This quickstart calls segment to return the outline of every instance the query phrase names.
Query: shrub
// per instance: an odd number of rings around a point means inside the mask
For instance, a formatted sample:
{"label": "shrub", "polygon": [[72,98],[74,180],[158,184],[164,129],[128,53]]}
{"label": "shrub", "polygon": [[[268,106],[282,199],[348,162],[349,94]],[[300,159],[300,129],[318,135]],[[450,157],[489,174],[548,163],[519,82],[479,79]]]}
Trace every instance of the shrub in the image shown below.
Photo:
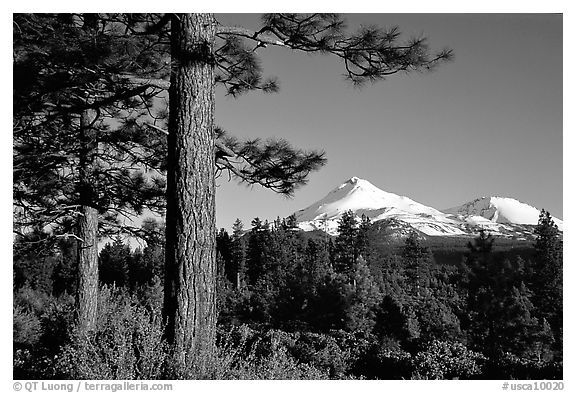
{"label": "shrub", "polygon": [[141,285],[135,292],[136,294],[136,298],[139,299],[141,304],[154,316],[161,317],[164,293],[163,288],[163,283],[159,277],[156,274],[152,279],[150,283]]}
{"label": "shrub", "polygon": [[47,294],[40,290],[35,290],[28,287],[23,287],[15,293],[14,300],[13,327],[13,341],[14,345],[13,362],[13,377],[20,379],[40,379],[53,378],[55,357],[63,344],[69,340],[68,332],[71,325],[73,313],[73,300],[71,296],[63,295],[56,297]]}
{"label": "shrub", "polygon": [[413,360],[414,370],[413,379],[468,379],[479,376],[482,372],[481,365],[486,359],[482,354],[468,350],[463,344],[456,342],[447,342],[435,340],[423,351],[418,353]]}
{"label": "shrub", "polygon": [[236,363],[235,367],[229,369],[222,373],[219,379],[252,380],[307,380],[328,379],[328,374],[307,363],[300,363],[288,353],[286,348],[277,348],[268,355],[263,357],[258,357],[252,354]]}
{"label": "shrub", "polygon": [[387,337],[383,337],[380,341],[375,341],[365,355],[357,361],[354,370],[355,374],[360,374],[369,379],[386,379],[390,380],[403,379],[410,379],[413,371],[412,359],[410,353],[403,350],[397,340]]}
{"label": "shrub", "polygon": [[104,287],[100,290],[99,298],[97,322],[95,331],[86,336],[80,336],[77,331],[72,332],[71,342],[64,347],[57,363],[57,367],[60,378],[81,379],[157,379],[162,377],[168,352],[166,343],[162,339],[162,330],[161,319],[152,315],[145,307],[139,304],[137,300],[122,289]]}
{"label": "shrub", "polygon": [[42,326],[39,318],[31,312],[20,306],[14,306],[13,311],[13,338],[14,346],[19,348],[24,347],[31,347],[37,344],[40,340],[42,333]]}
{"label": "shrub", "polygon": [[28,286],[24,286],[18,290],[14,293],[14,306],[18,306],[25,310],[38,316],[42,314],[47,307],[50,302],[54,300],[54,298],[42,290],[34,289]]}
{"label": "shrub", "polygon": [[244,325],[221,333],[219,340],[217,356],[213,366],[213,373],[208,377],[216,379],[255,380],[263,379],[268,380],[304,380],[327,379],[329,374],[313,365],[299,361],[288,351],[288,347],[293,346],[297,335],[277,330],[272,330],[262,333],[255,331]]}
{"label": "shrub", "polygon": [[351,355],[349,350],[342,350],[338,345],[335,338],[325,334],[311,333],[301,333],[290,349],[290,353],[297,359],[302,362],[312,365],[317,368],[323,370],[332,378],[343,378],[350,368],[350,359]]}
{"label": "shrub", "polygon": [[563,362],[550,362],[536,361],[522,358],[510,353],[504,353],[499,356],[492,358],[486,363],[485,370],[483,377],[490,379],[520,379],[524,380],[543,379],[552,379],[559,380],[563,379]]}

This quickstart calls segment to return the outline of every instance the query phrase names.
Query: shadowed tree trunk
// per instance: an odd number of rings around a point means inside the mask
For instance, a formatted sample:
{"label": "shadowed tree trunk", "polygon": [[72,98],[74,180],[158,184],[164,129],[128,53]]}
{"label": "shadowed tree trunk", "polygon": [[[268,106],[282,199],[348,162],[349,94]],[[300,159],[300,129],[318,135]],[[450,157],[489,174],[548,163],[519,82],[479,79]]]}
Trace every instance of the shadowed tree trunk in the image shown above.
{"label": "shadowed tree trunk", "polygon": [[86,110],[81,114],[80,123],[80,140],[81,144],[80,155],[79,175],[80,215],[78,219],[78,276],[77,305],[77,320],[80,333],[85,334],[95,329],[98,299],[98,251],[97,247],[98,231],[98,210],[94,207],[95,197],[95,188],[92,177],[94,161],[94,155],[98,143],[95,136],[94,123],[96,119],[96,110]]}
{"label": "shadowed tree trunk", "polygon": [[214,91],[214,59],[213,54],[216,24],[212,14],[178,14],[171,17],[172,28],[171,42],[172,62],[171,81],[169,93],[169,120],[167,186],[166,241],[164,312],[167,339],[173,346],[176,377],[201,376],[205,374],[214,352],[216,319],[215,296],[216,285],[215,214],[215,134],[213,129],[215,96]]}

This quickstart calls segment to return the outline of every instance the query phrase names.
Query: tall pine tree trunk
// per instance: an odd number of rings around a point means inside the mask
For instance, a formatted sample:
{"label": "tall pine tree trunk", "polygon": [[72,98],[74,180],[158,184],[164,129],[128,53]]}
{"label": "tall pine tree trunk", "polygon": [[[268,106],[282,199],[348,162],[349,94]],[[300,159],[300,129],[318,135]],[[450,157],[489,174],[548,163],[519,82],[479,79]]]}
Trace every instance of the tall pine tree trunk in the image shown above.
{"label": "tall pine tree trunk", "polygon": [[98,210],[94,207],[95,199],[95,189],[92,177],[95,150],[97,149],[97,141],[95,135],[94,122],[96,118],[95,110],[86,110],[81,114],[80,123],[80,156],[79,175],[80,215],[78,219],[78,268],[77,309],[77,322],[81,334],[85,334],[95,329],[97,311],[98,295],[98,252],[97,247],[98,225]]}
{"label": "tall pine tree trunk", "polygon": [[168,148],[166,232],[164,315],[166,326],[166,337],[174,348],[174,367],[178,377],[204,376],[215,349],[216,310],[215,305],[216,274],[215,228],[215,160],[213,123],[215,99],[214,84],[214,60],[215,20],[212,14],[179,14],[173,16],[171,42],[172,68],[169,98],[170,102]]}

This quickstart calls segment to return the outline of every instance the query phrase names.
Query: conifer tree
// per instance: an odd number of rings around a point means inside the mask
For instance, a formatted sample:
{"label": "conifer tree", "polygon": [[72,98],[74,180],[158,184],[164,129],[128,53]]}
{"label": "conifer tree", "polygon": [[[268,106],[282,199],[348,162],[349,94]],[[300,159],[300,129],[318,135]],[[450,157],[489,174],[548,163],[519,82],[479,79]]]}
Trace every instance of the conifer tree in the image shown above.
{"label": "conifer tree", "polygon": [[378,287],[374,281],[369,268],[364,258],[360,255],[354,265],[353,278],[352,283],[347,285],[346,289],[348,306],[345,313],[345,328],[351,331],[358,332],[371,333],[376,321],[376,308],[380,303],[382,299]]}
{"label": "conifer tree", "polygon": [[443,302],[432,294],[428,293],[419,299],[419,301],[412,306],[416,313],[420,330],[420,339],[423,341],[430,341],[435,339],[442,340],[460,340],[462,337],[460,321],[453,311]]}
{"label": "conifer tree", "polygon": [[358,256],[358,222],[355,214],[351,210],[344,212],[338,222],[338,235],[334,244],[334,251],[333,260],[335,272],[348,276],[353,273],[354,265]]}
{"label": "conifer tree", "polygon": [[538,224],[535,229],[536,239],[534,246],[536,252],[534,258],[532,270],[531,288],[534,293],[534,302],[539,316],[546,319],[550,325],[556,338],[556,348],[561,352],[562,334],[563,308],[563,241],[560,233],[549,212],[542,210],[540,215]]}
{"label": "conifer tree", "polygon": [[134,258],[132,267],[129,268],[133,287],[135,287],[146,284],[162,283],[164,279],[164,261],[165,227],[163,222],[159,222],[154,219],[148,218],[143,221],[141,228],[141,236],[146,241],[146,245],[142,251],[141,259]]}
{"label": "conifer tree", "polygon": [[402,261],[403,259],[405,273],[407,277],[411,294],[417,297],[422,295],[422,290],[429,286],[430,281],[432,258],[431,254],[428,248],[421,245],[418,235],[415,231],[412,231],[406,239],[402,252]]}
{"label": "conifer tree", "polygon": [[217,274],[230,282],[233,282],[235,274],[235,270],[232,265],[232,252],[231,247],[232,241],[230,236],[227,231],[223,228],[217,233],[216,242],[217,256],[218,260],[217,269]]}
{"label": "conifer tree", "polygon": [[304,299],[302,306],[302,311],[305,322],[317,329],[321,330],[325,329],[332,319],[333,307],[335,306],[334,301],[338,295],[331,290],[335,288],[332,284],[334,273],[330,261],[330,257],[328,248],[324,241],[316,241],[309,238],[304,253],[301,269],[296,270],[296,274],[293,278],[295,284],[299,289]]}
{"label": "conifer tree", "polygon": [[310,278],[313,284],[309,286],[310,290],[313,291],[322,283],[325,278],[330,276],[333,273],[331,267],[327,247],[323,243],[309,238],[306,245],[304,262],[305,264],[305,276]]}
{"label": "conifer tree", "polygon": [[78,278],[77,307],[79,328],[88,333],[95,324],[98,270],[97,251],[98,236],[104,232],[117,233],[120,226],[117,216],[142,211],[143,207],[162,208],[163,180],[159,176],[155,181],[142,173],[144,167],[161,169],[163,138],[142,125],[141,114],[151,108],[151,100],[159,91],[141,86],[135,87],[120,78],[119,73],[138,70],[142,76],[163,76],[167,67],[158,67],[166,51],[150,50],[158,41],[158,36],[141,36],[123,28],[137,23],[125,15],[75,14],[16,14],[14,20],[14,201],[17,208],[15,226],[21,236],[25,237],[29,227],[51,227],[53,235],[72,236],[78,240]]}
{"label": "conifer tree", "polygon": [[58,243],[58,252],[59,260],[57,265],[55,266],[52,277],[53,285],[52,291],[53,295],[58,296],[64,293],[72,295],[76,292],[77,278],[77,250],[76,252],[77,242],[73,239],[61,239]]}
{"label": "conifer tree", "polygon": [[272,238],[269,230],[269,226],[256,217],[251,222],[252,226],[248,240],[247,249],[247,281],[249,285],[255,285],[258,280],[264,279],[265,274],[270,270],[269,267],[271,261],[269,257],[271,256],[270,249],[272,245]]}
{"label": "conifer tree", "polygon": [[[493,306],[501,300],[503,296],[498,296],[497,292],[501,293],[506,288],[496,288],[493,282],[495,277],[491,269],[494,267],[492,251],[494,240],[492,236],[481,229],[479,234],[472,242],[468,242],[469,253],[466,257],[465,263],[463,267],[468,291],[465,317],[463,323],[473,347],[479,350],[493,340],[497,322],[493,319],[492,314],[497,311]],[[492,345],[498,345],[494,343]]]}
{"label": "conifer tree", "polygon": [[494,345],[498,350],[511,352],[523,357],[528,357],[536,344],[535,340],[540,327],[537,320],[533,315],[534,307],[530,299],[530,293],[522,282],[519,287],[513,286],[512,289],[503,300],[500,310],[494,310],[494,316],[498,313],[501,317],[497,324],[497,329],[491,341],[488,345]]}
{"label": "conifer tree", "polygon": [[117,287],[127,286],[129,283],[129,267],[131,264],[131,259],[132,257],[130,247],[123,243],[122,239],[116,238],[113,242],[105,245],[99,255],[99,274],[100,282],[104,284],[113,285]]}
{"label": "conifer tree", "polygon": [[233,225],[232,242],[232,263],[235,274],[233,282],[237,290],[239,290],[245,286],[246,282],[246,247],[243,230],[243,222],[237,218]]}
{"label": "conifer tree", "polygon": [[286,229],[293,230],[298,228],[297,223],[297,219],[295,214],[293,214],[289,216],[284,220]]}
{"label": "conifer tree", "polygon": [[469,246],[470,252],[468,259],[468,279],[467,320],[465,324],[473,347],[484,352],[492,357],[497,358],[507,351],[521,357],[532,358],[546,356],[552,338],[546,331],[546,325],[543,320],[538,321],[532,301],[533,295],[518,275],[517,267],[505,261],[497,260],[492,253],[494,239],[483,231]]}
{"label": "conifer tree", "polygon": [[369,252],[370,236],[371,222],[370,218],[363,213],[358,224],[357,245],[357,252],[359,256],[362,255],[365,259],[369,260]]}

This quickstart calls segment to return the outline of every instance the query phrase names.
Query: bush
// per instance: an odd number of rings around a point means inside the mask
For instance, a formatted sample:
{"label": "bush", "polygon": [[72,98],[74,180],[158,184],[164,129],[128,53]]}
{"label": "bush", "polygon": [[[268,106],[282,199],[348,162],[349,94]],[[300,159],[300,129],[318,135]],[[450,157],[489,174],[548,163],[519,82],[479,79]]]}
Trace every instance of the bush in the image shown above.
{"label": "bush", "polygon": [[42,326],[39,318],[31,312],[20,306],[15,306],[13,309],[13,338],[14,346],[18,348],[35,346],[40,340],[42,333]]}
{"label": "bush", "polygon": [[446,342],[435,340],[423,351],[418,353],[413,360],[414,370],[413,379],[469,379],[474,377],[478,378],[482,371],[481,365],[486,359],[482,354],[468,350],[463,344],[456,342]]}
{"label": "bush", "polygon": [[103,287],[99,294],[98,312],[96,330],[87,336],[80,336],[77,331],[72,332],[71,342],[64,347],[57,363],[57,368],[60,379],[158,379],[162,377],[168,354],[168,347],[162,339],[162,330],[161,319],[155,316],[124,290],[113,288]]}
{"label": "bush", "polygon": [[504,353],[497,357],[489,360],[486,364],[483,377],[487,379],[516,379],[527,380],[548,379],[559,380],[563,379],[563,362],[540,362],[519,357],[510,353]]}
{"label": "bush", "polygon": [[154,316],[161,317],[164,293],[163,288],[163,283],[158,276],[154,276],[150,283],[141,285],[135,292],[136,293],[136,297],[145,308]]}
{"label": "bush", "polygon": [[25,286],[17,290],[14,294],[14,306],[17,306],[29,312],[39,316],[45,311],[50,303],[54,301],[54,297],[41,290],[33,289],[29,286]]}
{"label": "bush", "polygon": [[13,328],[13,342],[14,346],[13,361],[13,377],[20,379],[42,379],[54,377],[54,365],[55,357],[63,344],[69,341],[69,330],[72,322],[73,310],[73,300],[71,296],[63,295],[56,297],[47,294],[40,290],[35,290],[28,287],[23,287],[15,293],[14,299]]}
{"label": "bush", "polygon": [[350,351],[342,350],[338,345],[335,338],[325,334],[311,333],[301,333],[290,349],[290,352],[300,361],[311,365],[324,371],[333,379],[343,378],[350,369]]}
{"label": "bush", "polygon": [[364,356],[358,360],[355,366],[354,372],[370,379],[385,379],[389,380],[406,379],[410,379],[413,371],[412,359],[410,353],[403,350],[397,340],[383,336],[381,340],[373,342],[370,348]]}
{"label": "bush", "polygon": [[271,330],[264,333],[259,333],[245,326],[241,326],[220,334],[218,351],[210,378],[217,379],[252,380],[305,380],[328,379],[328,374],[313,365],[301,362],[288,352],[288,347],[293,346],[296,338],[294,334],[276,330]]}

